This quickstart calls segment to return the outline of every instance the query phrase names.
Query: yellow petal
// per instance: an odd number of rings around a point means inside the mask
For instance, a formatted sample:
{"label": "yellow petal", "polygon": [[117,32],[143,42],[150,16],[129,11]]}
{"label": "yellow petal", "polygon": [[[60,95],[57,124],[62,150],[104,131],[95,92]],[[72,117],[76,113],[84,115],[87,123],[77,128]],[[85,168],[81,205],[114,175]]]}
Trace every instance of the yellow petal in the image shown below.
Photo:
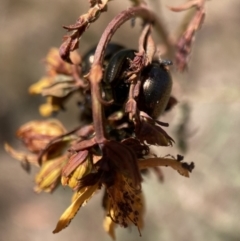
{"label": "yellow petal", "polygon": [[[46,117],[50,116],[55,112],[57,112],[62,108],[58,105],[53,105],[50,103],[44,103],[46,104],[42,104],[39,108],[39,111],[42,116]],[[46,99],[51,98],[52,98],[51,96]]]}
{"label": "yellow petal", "polygon": [[74,192],[73,196],[72,194],[71,203],[72,203],[78,198],[79,194],[79,192]]}
{"label": "yellow petal", "polygon": [[52,80],[50,77],[44,77],[37,82],[29,87],[29,90],[28,90],[30,94],[41,94],[43,89],[47,87],[51,84]]}
{"label": "yellow petal", "polygon": [[75,200],[65,211],[60,218],[55,229],[54,229],[53,233],[57,233],[61,231],[63,229],[67,227],[78,211],[81,206],[91,198],[91,197],[97,189],[98,187],[98,183],[93,186],[86,187],[84,192],[81,192],[80,194]]}
{"label": "yellow petal", "polygon": [[46,177],[42,178],[42,173],[39,174],[41,175],[37,175],[36,179],[37,185],[34,189],[34,191],[38,193],[44,190],[46,192],[51,192],[54,187],[56,186],[55,183],[59,177],[61,173],[61,170],[56,170],[58,169],[51,171]]}
{"label": "yellow petal", "polygon": [[85,162],[81,164],[74,170],[70,176],[71,177],[66,177],[62,175],[62,180],[61,178],[62,185],[68,185],[70,188],[75,189],[79,184],[79,180],[83,177],[90,173],[92,169],[92,162],[88,160],[85,161]]}
{"label": "yellow petal", "polygon": [[116,224],[115,224],[109,216],[106,216],[103,223],[104,230],[108,233],[113,240],[116,240],[115,231]]}
{"label": "yellow petal", "polygon": [[40,191],[50,192],[55,188],[58,183],[58,180],[60,177],[63,166],[66,164],[67,160],[68,159],[64,156],[61,156],[61,157],[51,160],[48,161],[43,164],[40,171],[36,176],[35,178],[36,186],[34,189],[36,193],[42,192]]}

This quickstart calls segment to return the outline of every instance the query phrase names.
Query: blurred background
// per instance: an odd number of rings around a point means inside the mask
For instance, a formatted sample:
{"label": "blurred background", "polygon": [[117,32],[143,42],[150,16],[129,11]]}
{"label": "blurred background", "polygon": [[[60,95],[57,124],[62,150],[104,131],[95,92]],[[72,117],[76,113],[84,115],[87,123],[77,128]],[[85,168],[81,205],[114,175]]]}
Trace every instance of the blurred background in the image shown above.
{"label": "blurred background", "polygon": [[[186,162],[194,161],[196,166],[190,178],[184,178],[174,171],[163,167],[165,182],[161,184],[154,175],[147,176],[143,185],[146,199],[145,227],[140,238],[136,228],[127,229],[117,228],[117,240],[182,241],[198,241],[202,240],[221,241],[240,241],[240,224],[240,150],[238,141],[240,130],[240,70],[239,66],[240,58],[240,0],[229,0],[227,1],[208,1],[206,19],[202,29],[198,32],[192,53],[189,71],[183,74],[173,73],[175,83],[173,91],[179,103],[171,112],[163,116],[161,120],[170,122],[168,132],[177,141],[175,147],[158,148],[158,155],[173,154],[184,154]],[[0,123],[1,127],[0,136],[0,241],[20,241],[111,240],[102,228],[103,214],[101,207],[101,193],[95,196],[77,215],[68,228],[57,234],[51,234],[60,216],[70,203],[71,191],[67,188],[60,187],[52,194],[37,194],[33,192],[35,169],[29,175],[21,168],[19,163],[7,155],[2,148],[5,141],[17,148],[21,146],[15,137],[15,132],[19,126],[32,119],[41,119],[38,110],[39,104],[45,102],[41,97],[28,96],[27,88],[45,74],[43,60],[50,47],[59,47],[65,31],[60,27],[72,23],[88,9],[88,1],[78,0],[40,0],[0,0],[0,27],[1,31],[0,44]],[[115,0],[110,3],[108,12],[103,14],[98,22],[92,25],[84,35],[80,43],[80,52],[83,53],[96,44],[108,22],[120,11],[130,6],[127,0]],[[153,0],[148,3],[163,19],[168,30],[174,32],[182,18],[183,14],[170,12],[165,5],[178,5],[185,0]],[[139,34],[139,27],[132,29],[128,22],[115,35],[114,40],[129,47],[136,48]],[[78,113],[74,99],[67,104],[67,111],[59,115],[60,120],[70,129],[78,125]],[[185,151],[178,148],[180,135],[185,136]]]}

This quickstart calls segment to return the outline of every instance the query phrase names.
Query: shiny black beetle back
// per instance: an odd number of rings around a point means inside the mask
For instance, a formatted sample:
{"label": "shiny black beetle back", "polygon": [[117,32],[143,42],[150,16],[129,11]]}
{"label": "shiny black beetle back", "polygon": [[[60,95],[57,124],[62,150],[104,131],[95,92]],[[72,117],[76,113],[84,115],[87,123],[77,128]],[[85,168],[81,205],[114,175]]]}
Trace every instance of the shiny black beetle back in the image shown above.
{"label": "shiny black beetle back", "polygon": [[[96,49],[97,46],[96,46],[91,49],[83,56],[82,61],[82,70],[83,74],[87,74],[89,71],[92,65],[94,58],[94,56]],[[114,54],[124,48],[123,46],[115,43],[109,43],[106,48],[104,56],[104,68],[106,64],[107,65],[110,59]]]}
{"label": "shiny black beetle back", "polygon": [[146,113],[154,119],[161,115],[165,109],[169,100],[172,88],[172,79],[170,74],[166,68],[165,65],[158,62],[154,62],[145,68],[142,73],[142,84],[138,102],[138,108]]}

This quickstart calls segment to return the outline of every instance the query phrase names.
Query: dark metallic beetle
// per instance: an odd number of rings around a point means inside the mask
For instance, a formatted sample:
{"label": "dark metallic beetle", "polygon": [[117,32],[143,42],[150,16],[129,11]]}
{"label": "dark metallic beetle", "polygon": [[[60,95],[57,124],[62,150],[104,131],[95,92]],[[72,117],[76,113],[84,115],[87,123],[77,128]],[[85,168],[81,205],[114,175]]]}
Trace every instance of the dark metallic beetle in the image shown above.
{"label": "dark metallic beetle", "polygon": [[[143,69],[141,75],[141,79],[142,83],[139,96],[137,101],[139,109],[145,112],[153,118],[157,118],[165,110],[169,100],[172,88],[172,80],[171,76],[166,67],[172,64],[172,62],[168,60],[162,60],[161,62],[155,61],[151,64]],[[135,56],[136,50],[123,49],[116,53],[110,60],[105,72],[103,82],[105,86],[103,89],[108,93],[111,93],[111,95],[106,94],[108,101],[112,96],[115,105],[122,105],[126,102],[129,92],[129,85],[126,81],[126,77],[125,73],[129,70],[130,62]]]}
{"label": "dark metallic beetle", "polygon": [[[94,59],[94,55],[96,50],[96,46],[91,49],[83,56],[82,61],[82,71],[84,75],[88,73],[89,72]],[[104,65],[106,66],[108,63],[110,59],[115,53],[124,48],[123,46],[115,43],[109,43],[105,51],[104,60]]]}
{"label": "dark metallic beetle", "polygon": [[166,108],[169,100],[172,88],[172,80],[171,76],[166,67],[166,65],[172,65],[172,61],[165,60],[160,63],[155,61],[143,70],[141,75],[142,79],[142,83],[140,92],[138,100],[138,108],[146,113],[154,119],[161,115]]}
{"label": "dark metallic beetle", "polygon": [[114,101],[114,105],[118,105],[122,106],[127,99],[129,91],[129,83],[126,83],[127,77],[126,79],[126,74],[129,69],[130,65],[130,61],[135,57],[135,52],[137,52],[136,50],[124,49],[119,51],[115,54],[113,56],[110,60],[106,68],[103,81],[103,88],[105,92],[106,96],[106,99],[113,99]]}
{"label": "dark metallic beetle", "polygon": [[[81,117],[82,119],[91,121],[92,119],[91,100],[91,98],[90,91],[88,91],[84,93],[85,99],[83,104],[83,102],[79,103],[79,107],[81,108]],[[82,74],[85,75],[89,72],[93,62],[96,49],[97,45],[83,55],[82,60]],[[115,43],[109,43],[105,51],[104,60],[104,69],[108,65],[109,61],[115,53],[124,48],[123,46]],[[108,116],[119,109],[114,108],[114,106],[110,106],[112,107],[107,107],[105,111],[106,116]]]}
{"label": "dark metallic beetle", "polygon": [[[136,50],[126,49],[121,45],[110,43],[106,49],[104,59],[104,65],[105,71],[102,83],[104,95],[103,97],[107,100],[113,99],[114,101],[113,105],[105,108],[105,113],[107,116],[116,111],[122,109],[124,104],[127,100],[129,92],[129,83],[126,82],[126,72],[129,70],[130,62],[135,56]],[[166,67],[167,66],[172,64],[172,62],[168,60],[162,60],[161,62],[155,61],[151,64],[143,69],[141,76],[142,83],[139,95],[137,99],[137,103],[139,110],[143,111],[153,118],[157,118],[165,110],[169,100],[172,87],[172,78]],[[84,74],[88,73],[93,62],[93,59],[96,48],[94,46],[83,58],[83,72]]]}

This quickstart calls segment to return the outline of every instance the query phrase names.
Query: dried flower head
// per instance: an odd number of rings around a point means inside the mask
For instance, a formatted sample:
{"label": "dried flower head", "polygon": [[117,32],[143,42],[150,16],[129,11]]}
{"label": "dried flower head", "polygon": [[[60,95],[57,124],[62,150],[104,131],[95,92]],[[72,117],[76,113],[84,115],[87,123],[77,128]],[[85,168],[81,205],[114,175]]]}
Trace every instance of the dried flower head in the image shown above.
{"label": "dried flower head", "polygon": [[[179,155],[175,157],[170,155],[164,157],[158,156],[151,150],[151,146],[165,147],[174,145],[174,141],[163,128],[169,124],[157,120],[158,116],[170,110],[177,102],[176,98],[171,95],[172,79],[169,67],[172,61],[163,59],[156,52],[156,46],[152,34],[153,26],[162,37],[164,47],[170,56],[176,55],[176,62],[178,70],[184,70],[187,66],[188,58],[195,33],[201,25],[204,15],[204,0],[193,0],[178,7],[170,7],[174,11],[181,11],[196,7],[196,13],[193,17],[177,42],[171,41],[163,24],[144,1],[131,0],[133,7],[121,12],[108,24],[91,56],[91,63],[87,74],[82,72],[81,64],[84,59],[75,51],[79,46],[80,37],[101,14],[106,11],[109,0],[89,0],[90,7],[87,13],[81,15],[75,24],[63,27],[71,33],[64,37],[64,41],[59,50],[51,48],[46,58],[46,76],[29,88],[30,94],[42,94],[46,99],[46,103],[40,106],[40,111],[43,116],[48,116],[63,109],[65,101],[75,93],[79,93],[81,102],[78,110],[82,116],[82,125],[69,131],[57,120],[53,119],[42,121],[32,121],[19,128],[17,135],[28,151],[18,151],[5,143],[5,149],[11,156],[20,161],[25,170],[29,171],[30,164],[37,165],[40,169],[35,178],[35,185],[34,190],[38,193],[42,191],[51,192],[59,185],[68,186],[74,191],[70,205],[61,216],[53,232],[56,233],[67,227],[81,207],[88,202],[95,193],[102,188],[104,193],[103,206],[105,215],[104,222],[104,229],[115,240],[115,229],[118,225],[124,227],[135,225],[139,231],[143,228],[144,202],[144,195],[141,188],[143,180],[142,176],[147,174],[149,169],[153,169],[160,181],[164,180],[161,166],[169,166],[183,176],[187,178],[194,167],[194,163],[183,162],[183,156]],[[131,57],[127,56],[128,50],[121,52],[121,58],[114,62],[112,58],[117,50],[112,50],[109,41],[120,26],[125,22],[139,16],[143,21],[142,30],[138,44],[138,50],[131,51]],[[111,96],[121,96],[121,101],[116,100]],[[113,77],[108,80],[108,73]],[[108,58],[104,55],[108,51]],[[178,48],[174,51],[176,44]]]}

